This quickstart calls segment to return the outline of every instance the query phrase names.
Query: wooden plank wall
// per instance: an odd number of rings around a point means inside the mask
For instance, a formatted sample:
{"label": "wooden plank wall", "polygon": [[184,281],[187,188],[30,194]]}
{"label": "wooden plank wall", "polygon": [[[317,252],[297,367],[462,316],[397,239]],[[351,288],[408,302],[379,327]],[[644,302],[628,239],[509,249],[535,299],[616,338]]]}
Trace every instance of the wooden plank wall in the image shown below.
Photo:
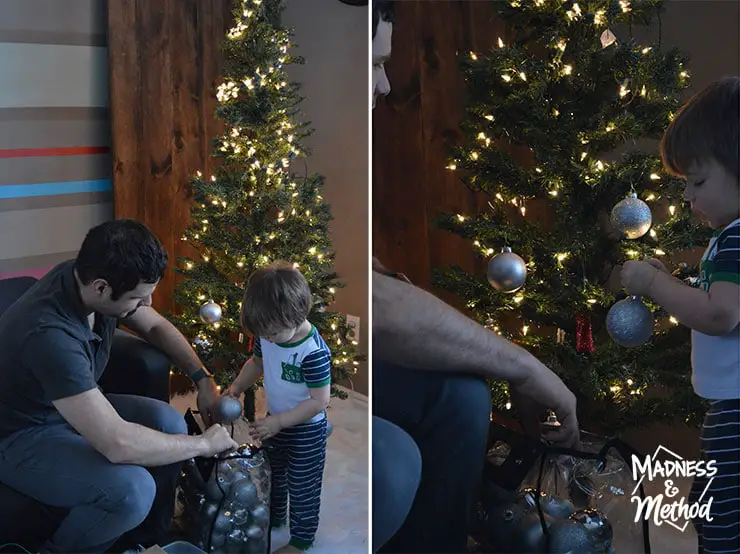
{"label": "wooden plank wall", "polygon": [[[384,100],[379,100],[373,116],[373,252],[386,265],[404,273],[416,284],[430,289],[431,269],[451,264],[458,264],[469,271],[484,272],[481,261],[477,261],[469,242],[436,228],[433,220],[440,211],[472,213],[486,204],[462,184],[453,173],[445,169],[448,144],[460,138],[459,123],[463,110],[464,84],[459,71],[457,52],[486,51],[494,46],[498,37],[504,37],[504,27],[494,14],[493,2],[439,1],[416,0],[397,3],[396,23],[394,28],[392,57],[386,66],[393,92]],[[442,291],[435,291],[450,302],[454,300]]]}
{"label": "wooden plank wall", "polygon": [[174,311],[175,275],[173,269],[177,257],[185,255],[187,246],[180,239],[189,219],[188,178],[198,169],[209,175],[211,141],[219,132],[220,126],[213,118],[216,85],[220,69],[220,47],[231,22],[231,0],[109,0],[108,29],[110,76],[115,218],[135,218],[148,225],[160,239],[170,255],[170,267],[155,296],[154,303],[158,311]]}

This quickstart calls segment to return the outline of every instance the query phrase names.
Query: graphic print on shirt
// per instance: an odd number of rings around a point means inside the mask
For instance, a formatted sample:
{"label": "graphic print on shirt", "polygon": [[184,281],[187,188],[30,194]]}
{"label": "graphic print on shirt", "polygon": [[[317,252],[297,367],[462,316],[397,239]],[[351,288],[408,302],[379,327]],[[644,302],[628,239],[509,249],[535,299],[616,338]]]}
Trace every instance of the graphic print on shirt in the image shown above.
{"label": "graphic print on shirt", "polygon": [[301,383],[305,382],[302,370],[297,360],[298,353],[294,353],[290,362],[281,361],[282,368],[282,372],[281,376],[282,380],[293,383]]}

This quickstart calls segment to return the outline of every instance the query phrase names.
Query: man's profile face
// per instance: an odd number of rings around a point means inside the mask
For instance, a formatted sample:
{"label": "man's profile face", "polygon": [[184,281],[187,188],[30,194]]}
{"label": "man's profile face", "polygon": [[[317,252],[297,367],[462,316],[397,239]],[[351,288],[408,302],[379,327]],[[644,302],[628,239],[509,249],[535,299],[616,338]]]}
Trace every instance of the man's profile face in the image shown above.
{"label": "man's profile face", "polygon": [[372,60],[373,64],[372,81],[372,91],[373,95],[372,106],[374,110],[378,96],[384,96],[390,93],[391,87],[385,69],[385,63],[390,56],[391,50],[392,24],[386,21],[380,19],[378,23],[377,30],[372,42]]}

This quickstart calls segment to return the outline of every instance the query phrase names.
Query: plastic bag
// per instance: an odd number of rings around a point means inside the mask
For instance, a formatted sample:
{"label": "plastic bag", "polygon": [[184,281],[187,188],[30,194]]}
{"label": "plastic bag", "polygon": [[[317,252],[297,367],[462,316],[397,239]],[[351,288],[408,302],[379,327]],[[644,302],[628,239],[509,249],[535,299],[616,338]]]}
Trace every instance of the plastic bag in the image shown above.
{"label": "plastic bag", "polygon": [[[271,545],[270,536],[270,502],[271,472],[268,457],[263,449],[250,444],[243,444],[235,451],[213,458],[197,458],[186,461],[183,465],[180,484],[180,498],[190,542],[207,552],[222,553],[236,552],[254,554],[269,554]],[[191,435],[202,433],[192,413],[189,409],[185,417]]]}
{"label": "plastic bag", "polygon": [[553,447],[492,422],[489,437],[489,445],[481,497],[479,501],[473,537],[481,545],[480,552],[497,553],[587,554],[650,554],[648,524],[645,520],[635,521],[635,506],[632,502],[633,493],[644,499],[644,490],[633,478],[630,462],[632,454],[639,455],[633,449],[618,439],[606,439],[582,432],[582,448],[578,450]]}

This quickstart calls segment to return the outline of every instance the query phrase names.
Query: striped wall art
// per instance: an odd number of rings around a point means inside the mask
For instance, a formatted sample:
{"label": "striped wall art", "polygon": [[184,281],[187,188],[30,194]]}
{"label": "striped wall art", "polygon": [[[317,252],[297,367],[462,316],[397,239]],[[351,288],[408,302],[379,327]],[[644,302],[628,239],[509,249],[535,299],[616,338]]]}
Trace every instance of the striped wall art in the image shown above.
{"label": "striped wall art", "polygon": [[0,278],[24,275],[41,276],[53,265],[74,256],[89,228],[113,217],[106,28],[106,0],[1,0],[0,5],[0,198]]}

